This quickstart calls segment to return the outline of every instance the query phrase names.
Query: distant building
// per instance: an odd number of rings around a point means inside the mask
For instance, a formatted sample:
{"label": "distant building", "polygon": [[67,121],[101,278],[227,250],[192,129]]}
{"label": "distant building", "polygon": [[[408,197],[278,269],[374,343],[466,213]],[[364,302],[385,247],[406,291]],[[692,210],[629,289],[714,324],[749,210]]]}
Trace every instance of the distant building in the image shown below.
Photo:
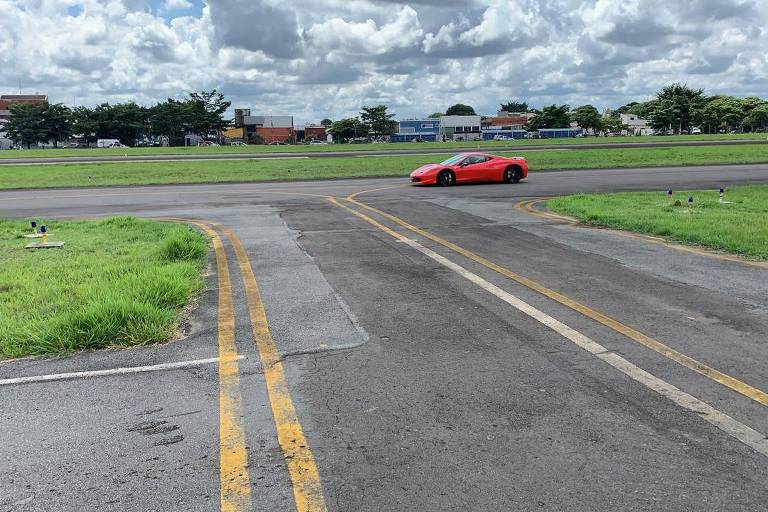
{"label": "distant building", "polygon": [[495,140],[518,139],[524,139],[528,137],[528,132],[523,129],[515,129],[497,128],[483,128],[482,135],[483,140]]}
{"label": "distant building", "polygon": [[620,117],[622,124],[627,125],[628,129],[624,131],[629,135],[652,135],[654,130],[649,126],[647,120],[641,118],[635,114],[625,113],[621,113]]}
{"label": "distant building", "polygon": [[576,137],[583,134],[583,130],[580,128],[568,127],[570,128],[546,128],[538,129],[538,134],[539,138],[571,138]]}
{"label": "distant building", "polygon": [[440,135],[440,130],[441,124],[439,119],[431,118],[426,119],[408,119],[400,121],[398,125],[398,132],[390,137],[390,142],[402,142],[425,141],[433,142],[438,140]]}
{"label": "distant building", "polygon": [[476,115],[472,116],[440,116],[440,135],[448,140],[462,141],[479,140],[482,138],[481,127],[481,116]]}
{"label": "distant building", "polygon": [[280,143],[285,144],[292,144],[296,142],[296,136],[294,126],[293,116],[252,116],[249,109],[235,109],[235,129],[242,129],[243,138],[248,141],[252,141],[256,140],[264,144]]}
{"label": "distant building", "polygon": [[7,122],[11,115],[11,106],[15,104],[41,104],[48,101],[48,96],[35,94],[36,95],[0,95],[0,134],[3,134],[3,125]]}
{"label": "distant building", "polygon": [[510,112],[502,110],[498,110],[496,116],[497,117],[505,117],[520,118],[525,119],[526,122],[532,118],[535,114],[535,112]]}
{"label": "distant building", "polygon": [[503,111],[499,111],[495,117],[488,117],[482,121],[483,128],[493,128],[507,130],[522,130],[534,114],[532,113],[515,113]]}
{"label": "distant building", "polygon": [[319,141],[327,141],[327,130],[325,126],[319,125],[309,125],[302,128],[296,129],[296,138],[297,142],[304,141],[310,141],[314,140]]}

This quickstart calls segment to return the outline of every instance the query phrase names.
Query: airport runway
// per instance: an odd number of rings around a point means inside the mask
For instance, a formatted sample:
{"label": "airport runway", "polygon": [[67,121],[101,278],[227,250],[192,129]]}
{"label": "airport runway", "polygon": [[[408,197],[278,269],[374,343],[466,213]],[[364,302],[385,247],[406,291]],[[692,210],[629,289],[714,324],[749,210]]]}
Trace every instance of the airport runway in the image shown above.
{"label": "airport runway", "polygon": [[[616,143],[554,144],[531,145],[501,144],[497,146],[473,146],[469,143],[466,147],[424,148],[416,144],[395,149],[390,148],[378,150],[340,151],[317,150],[311,151],[250,152],[177,154],[155,155],[142,155],[123,152],[119,149],[114,149],[115,155],[86,156],[89,150],[82,149],[84,156],[54,157],[36,157],[0,158],[0,165],[23,165],[69,163],[128,162],[167,161],[241,160],[340,157],[401,156],[453,154],[465,151],[500,152],[518,152],[522,153],[551,150],[615,149],[696,146],[708,146],[758,144],[766,144],[764,140],[720,140],[666,141],[662,139],[649,142]],[[15,152],[23,155],[23,151]]]}
{"label": "airport runway", "polygon": [[[722,166],[534,173],[522,184],[418,188],[400,179],[166,186],[0,192],[0,217],[43,219],[124,215],[194,220],[217,237],[208,288],[191,318],[188,339],[156,347],[84,353],[65,358],[0,362],[0,510],[39,511],[122,510],[475,511],[768,511],[768,278],[768,268],[540,216],[515,205],[530,199],[567,193],[648,190],[693,189],[768,182],[768,165]],[[82,378],[61,373],[138,368]],[[43,381],[21,382],[2,380],[50,375]]]}

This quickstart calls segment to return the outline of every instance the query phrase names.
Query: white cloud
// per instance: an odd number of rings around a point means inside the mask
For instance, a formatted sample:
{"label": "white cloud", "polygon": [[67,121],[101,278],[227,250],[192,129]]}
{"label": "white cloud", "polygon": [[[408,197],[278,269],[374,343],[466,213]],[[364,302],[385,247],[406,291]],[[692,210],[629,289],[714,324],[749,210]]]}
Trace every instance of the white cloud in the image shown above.
{"label": "white cloud", "polygon": [[711,92],[768,96],[768,2],[757,0],[515,0],[314,0],[309,8],[300,0],[207,0],[201,12],[191,0],[166,0],[154,11],[148,0],[0,0],[0,93],[15,91],[21,79],[23,90],[48,93],[53,101],[88,103],[134,99],[142,104],[204,88],[220,87],[236,106],[290,113],[305,121],[354,114],[362,104],[385,102],[401,116],[424,115],[460,101],[490,113],[499,102],[516,96],[539,106],[551,102],[591,103],[603,108],[650,96],[658,87],[671,81],[683,81]]}

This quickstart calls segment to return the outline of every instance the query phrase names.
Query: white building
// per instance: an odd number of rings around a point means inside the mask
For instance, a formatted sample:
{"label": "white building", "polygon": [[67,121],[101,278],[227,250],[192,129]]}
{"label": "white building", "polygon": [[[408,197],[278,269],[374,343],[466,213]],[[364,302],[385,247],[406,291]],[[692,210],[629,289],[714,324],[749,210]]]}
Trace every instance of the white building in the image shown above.
{"label": "white building", "polygon": [[457,141],[462,140],[466,141],[473,140],[482,140],[481,125],[481,116],[477,115],[469,116],[440,116],[440,134],[448,140],[453,140]]}
{"label": "white building", "polygon": [[622,124],[627,125],[628,129],[624,131],[629,135],[652,135],[653,131],[648,124],[647,120],[641,118],[635,114],[625,113],[621,113],[620,117]]}

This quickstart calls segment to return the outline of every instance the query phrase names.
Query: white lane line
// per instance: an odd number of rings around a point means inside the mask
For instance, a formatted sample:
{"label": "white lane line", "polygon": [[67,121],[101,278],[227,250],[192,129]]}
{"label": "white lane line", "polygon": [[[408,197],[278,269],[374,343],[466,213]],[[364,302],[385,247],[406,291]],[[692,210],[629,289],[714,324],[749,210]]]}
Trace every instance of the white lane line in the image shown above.
{"label": "white lane line", "polygon": [[[167,363],[147,366],[127,367],[104,370],[87,371],[33,376],[14,378],[0,379],[0,386],[41,382],[68,380],[74,379],[128,374],[177,369],[215,363],[219,362],[219,357],[214,358]],[[243,359],[245,356],[239,355],[237,359]]]}
{"label": "white lane line", "polygon": [[541,311],[452,261],[412,240],[404,240],[403,242],[484,289],[512,306],[543,324],[639,383],[667,398],[682,408],[695,413],[705,420],[768,458],[768,437],[722,412],[703,401],[687,393],[644,370],[604,347],[590,338]]}

